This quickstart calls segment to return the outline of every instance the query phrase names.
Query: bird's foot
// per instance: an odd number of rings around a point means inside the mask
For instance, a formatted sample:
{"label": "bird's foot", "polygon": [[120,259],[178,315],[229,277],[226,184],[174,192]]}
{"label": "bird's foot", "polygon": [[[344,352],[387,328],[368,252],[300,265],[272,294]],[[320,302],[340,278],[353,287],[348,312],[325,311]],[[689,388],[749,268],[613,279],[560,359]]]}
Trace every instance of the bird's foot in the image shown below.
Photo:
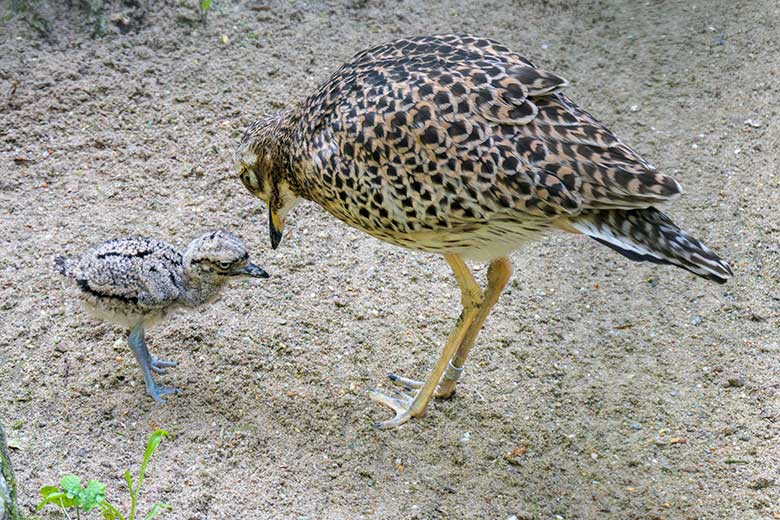
{"label": "bird's foot", "polygon": [[181,391],[177,388],[165,387],[154,385],[150,387],[147,385],[147,392],[156,402],[161,403],[165,403],[164,395],[178,393]]}
{"label": "bird's foot", "polygon": [[394,410],[396,414],[394,418],[387,421],[374,423],[375,428],[386,429],[397,427],[403,424],[413,417],[418,417],[424,415],[430,397],[449,398],[454,394],[457,381],[463,372],[463,368],[456,368],[450,361],[436,388],[426,395],[421,395],[426,382],[406,378],[389,372],[387,376],[394,385],[402,387],[406,393],[394,389],[390,395],[382,393],[375,389],[369,389],[369,397],[373,400],[389,407]]}
{"label": "bird's foot", "polygon": [[155,372],[160,374],[164,374],[167,372],[167,368],[177,367],[177,362],[164,360],[152,356],[150,364],[150,368]]}
{"label": "bird's foot", "polygon": [[[433,397],[443,399],[451,398],[455,393],[456,383],[462,372],[463,368],[458,369],[449,364],[447,370],[433,393]],[[391,373],[386,376],[394,385],[399,386],[410,392],[421,389],[425,381],[414,380]]]}
{"label": "bird's foot", "polygon": [[[390,394],[385,394],[373,388],[369,390],[369,397],[373,400],[389,407],[394,410],[396,414],[394,418],[387,421],[374,423],[375,428],[386,429],[397,427],[403,424],[413,417],[424,415],[425,404],[418,413],[413,412],[414,403],[420,391],[424,385],[423,381],[410,379],[391,373],[386,376],[394,385],[402,387],[406,392],[392,390]],[[457,378],[462,371],[450,366],[431,396],[439,398],[449,398],[454,394]]]}
{"label": "bird's foot", "polygon": [[396,390],[391,391],[393,396],[380,392],[372,387],[369,391],[369,397],[373,400],[389,407],[395,411],[395,417],[389,420],[380,422],[375,422],[374,426],[380,429],[388,429],[397,427],[405,423],[413,417],[411,410],[414,400],[414,396],[406,394]]}

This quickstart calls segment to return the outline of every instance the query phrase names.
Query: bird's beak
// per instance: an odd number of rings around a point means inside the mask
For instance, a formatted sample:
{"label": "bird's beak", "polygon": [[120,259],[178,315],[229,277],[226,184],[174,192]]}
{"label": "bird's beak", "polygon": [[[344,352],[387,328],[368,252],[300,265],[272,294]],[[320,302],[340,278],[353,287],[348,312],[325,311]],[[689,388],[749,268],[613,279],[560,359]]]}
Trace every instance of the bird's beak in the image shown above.
{"label": "bird's beak", "polygon": [[277,248],[282,239],[282,233],[284,226],[284,219],[279,217],[277,213],[272,209],[269,208],[269,229],[271,244],[273,249]]}
{"label": "bird's beak", "polygon": [[249,263],[244,267],[237,272],[237,274],[257,278],[269,278],[268,273],[255,264]]}

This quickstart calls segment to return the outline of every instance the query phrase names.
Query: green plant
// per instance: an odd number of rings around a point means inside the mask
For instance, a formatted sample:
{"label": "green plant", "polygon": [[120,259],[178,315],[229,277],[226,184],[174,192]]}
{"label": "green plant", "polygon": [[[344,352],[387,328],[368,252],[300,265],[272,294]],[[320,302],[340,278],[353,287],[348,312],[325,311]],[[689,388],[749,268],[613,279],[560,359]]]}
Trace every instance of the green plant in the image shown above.
{"label": "green plant", "polygon": [[205,27],[206,24],[208,11],[209,11],[212,5],[212,0],[199,0],[199,6],[202,16],[202,20]]}
{"label": "green plant", "polygon": [[0,518],[8,520],[23,520],[23,516],[18,507],[16,497],[17,493],[16,486],[16,482],[11,464],[10,457],[8,453],[6,439],[4,429],[2,423],[0,423]]}
{"label": "green plant", "polygon": [[[81,519],[80,512],[87,513],[97,508],[101,511],[104,520],[135,520],[136,516],[138,497],[150,459],[164,437],[168,436],[168,432],[164,430],[157,430],[149,437],[137,480],[134,482],[129,469],[124,474],[129,490],[131,504],[129,515],[124,515],[113,505],[106,500],[105,495],[106,486],[95,480],[89,480],[86,487],[82,487],[80,478],[74,475],[65,475],[60,481],[59,487],[53,486],[45,486],[41,488],[40,493],[43,499],[37,506],[37,510],[51,503],[61,508],[66,518],[72,520],[71,512],[75,513],[75,519]],[[163,509],[172,509],[169,505],[162,503],[155,503],[142,520],[153,520]]]}

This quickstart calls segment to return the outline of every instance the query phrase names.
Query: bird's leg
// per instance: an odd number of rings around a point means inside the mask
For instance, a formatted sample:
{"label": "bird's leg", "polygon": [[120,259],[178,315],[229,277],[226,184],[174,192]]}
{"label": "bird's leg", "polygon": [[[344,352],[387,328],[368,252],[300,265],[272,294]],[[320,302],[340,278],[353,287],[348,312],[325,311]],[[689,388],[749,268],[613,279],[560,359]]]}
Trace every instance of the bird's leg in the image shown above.
{"label": "bird's leg", "polygon": [[463,309],[453,330],[449,336],[447,341],[437,362],[426,381],[419,389],[413,397],[409,395],[396,391],[392,397],[372,389],[369,394],[372,399],[388,406],[395,410],[396,416],[392,419],[374,425],[380,428],[390,428],[399,426],[407,421],[412,417],[418,417],[424,414],[428,403],[434,392],[448,364],[459,347],[463,342],[466,334],[477,315],[482,301],[482,292],[465,263],[459,256],[450,254],[444,256],[452,269],[461,291]]}
{"label": "bird's leg", "polygon": [[471,324],[455,354],[449,363],[435,395],[444,398],[451,396],[455,391],[455,386],[462,372],[467,357],[484,323],[512,275],[512,266],[510,261],[506,256],[492,261],[487,272],[488,285],[484,293],[484,300],[480,306],[476,317]]}
{"label": "bird's leg", "polygon": [[133,352],[142,370],[146,388],[150,396],[157,402],[164,402],[163,395],[178,392],[178,389],[173,388],[161,387],[154,382],[151,371],[153,370],[158,371],[163,370],[167,366],[176,366],[172,362],[159,360],[151,356],[145,343],[143,325],[139,324],[134,327],[131,331],[128,340],[129,345]]}
{"label": "bird's leg", "polygon": [[[447,398],[453,395],[457,381],[462,373],[465,361],[485,321],[506,285],[511,276],[512,268],[509,258],[503,257],[491,262],[488,272],[488,285],[476,317],[471,324],[455,354],[448,364],[443,376],[434,394],[437,398]],[[422,382],[391,374],[388,376],[393,383],[408,390],[418,389],[424,386]]]}

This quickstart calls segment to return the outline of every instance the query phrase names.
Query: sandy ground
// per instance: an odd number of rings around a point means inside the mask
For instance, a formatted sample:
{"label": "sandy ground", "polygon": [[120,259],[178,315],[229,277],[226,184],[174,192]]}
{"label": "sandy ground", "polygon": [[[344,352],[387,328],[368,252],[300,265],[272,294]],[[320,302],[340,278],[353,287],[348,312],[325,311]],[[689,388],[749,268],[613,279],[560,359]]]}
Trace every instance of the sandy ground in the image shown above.
{"label": "sandy ground", "polygon": [[[174,506],[167,519],[306,518],[737,519],[780,518],[780,215],[780,118],[780,7],[774,0],[429,2],[365,0],[334,2],[215,1],[206,29],[198,22],[193,0],[160,2],[141,19],[131,2],[111,4],[106,15],[125,15],[132,29],[123,35],[112,22],[105,37],[92,40],[86,17],[51,7],[53,35],[45,40],[17,17],[5,18],[0,27],[0,414],[11,440],[23,507],[31,513],[40,487],[69,471],[105,481],[112,500],[127,504],[122,471],[137,466],[147,435],[158,426],[172,431],[153,461],[142,504],[162,500]],[[289,235],[277,251],[269,250],[265,209],[244,190],[227,166],[244,125],[307,94],[355,51],[397,36],[456,30],[493,36],[571,81],[570,94],[663,170],[680,179],[687,193],[668,210],[678,223],[731,260],[737,277],[726,286],[713,285],[678,269],[631,263],[587,238],[555,235],[513,254],[516,274],[478,341],[455,399],[433,403],[426,416],[395,431],[377,431],[370,424],[390,414],[365,394],[390,369],[416,378],[426,375],[459,310],[458,292],[443,259],[388,246],[345,226],[310,204],[297,208],[288,220]],[[181,315],[149,332],[150,349],[181,364],[159,381],[185,390],[161,407],[146,397],[138,368],[118,329],[88,320],[49,266],[54,253],[74,253],[100,240],[134,233],[182,243],[214,226],[243,235],[271,280],[236,284],[203,313]]]}

